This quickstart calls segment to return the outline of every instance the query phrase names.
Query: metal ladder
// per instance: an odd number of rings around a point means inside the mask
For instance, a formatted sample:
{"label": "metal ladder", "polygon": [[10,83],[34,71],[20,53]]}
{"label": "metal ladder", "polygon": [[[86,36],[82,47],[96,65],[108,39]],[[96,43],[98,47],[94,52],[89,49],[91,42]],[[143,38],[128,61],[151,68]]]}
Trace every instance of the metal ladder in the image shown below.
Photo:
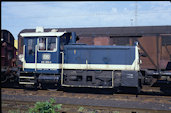
{"label": "metal ladder", "polygon": [[34,85],[36,82],[36,76],[35,78],[34,74],[32,74],[32,73],[27,75],[27,73],[23,73],[21,74],[20,72],[19,80],[19,84],[28,85]]}

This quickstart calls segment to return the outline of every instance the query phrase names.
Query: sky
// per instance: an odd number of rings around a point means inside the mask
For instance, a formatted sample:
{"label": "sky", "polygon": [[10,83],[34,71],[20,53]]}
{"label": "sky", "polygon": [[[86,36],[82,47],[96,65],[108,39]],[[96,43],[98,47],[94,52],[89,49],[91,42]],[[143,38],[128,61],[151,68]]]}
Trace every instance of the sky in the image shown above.
{"label": "sky", "polygon": [[64,1],[66,2],[58,1],[54,1],[48,2],[44,1],[30,2],[8,2],[3,1],[1,4],[1,29],[5,29],[11,32],[16,39],[18,39],[18,33],[24,29],[35,29],[37,26],[41,26],[45,28],[73,28],[96,27],[111,27],[132,26],[154,26],[171,25],[171,1],[137,1],[139,2],[133,1],[91,1]]}

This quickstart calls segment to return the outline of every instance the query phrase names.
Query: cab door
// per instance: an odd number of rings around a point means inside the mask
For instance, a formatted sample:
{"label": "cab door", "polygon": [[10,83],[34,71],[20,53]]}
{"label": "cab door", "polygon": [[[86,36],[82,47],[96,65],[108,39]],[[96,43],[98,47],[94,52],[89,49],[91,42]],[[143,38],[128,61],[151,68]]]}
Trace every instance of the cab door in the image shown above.
{"label": "cab door", "polygon": [[26,63],[35,63],[35,48],[37,43],[37,39],[35,37],[31,37],[29,38],[25,38],[25,59]]}
{"label": "cab door", "polygon": [[60,50],[57,49],[59,49],[58,45],[59,47],[58,42],[59,42],[58,39],[60,38],[54,37],[38,37],[37,53],[37,69],[43,72],[43,71],[51,73],[53,72],[57,72],[59,71],[58,67],[59,63],[59,56]]}

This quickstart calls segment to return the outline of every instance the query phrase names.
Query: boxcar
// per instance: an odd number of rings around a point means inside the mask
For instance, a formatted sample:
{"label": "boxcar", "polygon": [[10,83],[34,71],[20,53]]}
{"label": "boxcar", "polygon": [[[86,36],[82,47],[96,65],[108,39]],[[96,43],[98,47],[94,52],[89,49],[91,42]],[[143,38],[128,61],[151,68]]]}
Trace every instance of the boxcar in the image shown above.
{"label": "boxcar", "polygon": [[12,34],[7,30],[1,30],[1,83],[5,83],[10,80],[13,80],[15,78],[13,74],[11,73],[15,71],[13,70],[16,70],[16,53],[17,49],[14,46],[14,40],[15,40]]}

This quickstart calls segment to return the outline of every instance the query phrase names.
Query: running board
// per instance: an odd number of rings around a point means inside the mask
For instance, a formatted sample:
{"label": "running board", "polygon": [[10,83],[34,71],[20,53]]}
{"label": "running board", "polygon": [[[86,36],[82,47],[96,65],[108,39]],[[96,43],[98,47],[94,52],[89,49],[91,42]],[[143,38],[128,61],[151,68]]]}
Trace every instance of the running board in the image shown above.
{"label": "running board", "polygon": [[22,79],[23,78],[30,79],[34,79],[34,77],[25,76],[21,76],[18,78]]}
{"label": "running board", "polygon": [[32,82],[19,82],[19,84],[29,84],[34,85],[36,83]]}

